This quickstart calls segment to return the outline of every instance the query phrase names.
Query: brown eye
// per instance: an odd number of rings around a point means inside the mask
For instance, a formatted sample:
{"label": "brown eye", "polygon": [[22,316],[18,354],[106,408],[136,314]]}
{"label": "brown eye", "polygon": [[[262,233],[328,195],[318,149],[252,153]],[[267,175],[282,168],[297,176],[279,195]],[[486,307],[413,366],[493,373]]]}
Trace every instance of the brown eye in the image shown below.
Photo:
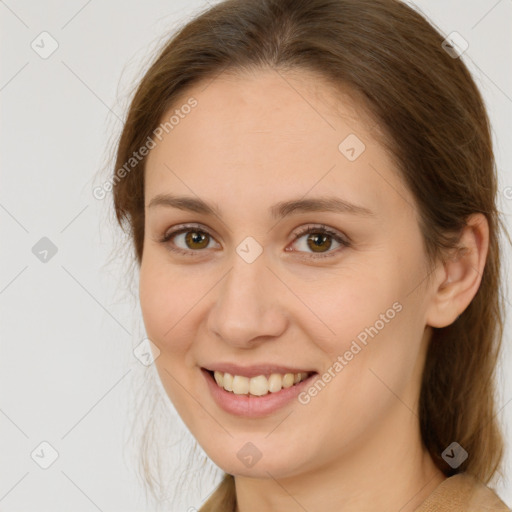
{"label": "brown eye", "polygon": [[210,246],[210,243],[214,241],[214,238],[207,232],[194,226],[189,226],[173,231],[168,232],[159,240],[170,250],[182,254],[193,256],[199,254]]}
{"label": "brown eye", "polygon": [[312,249],[315,252],[323,252],[324,249],[329,250],[332,244],[331,236],[323,234],[317,233],[312,233],[307,237],[307,241],[308,247]]}
{"label": "brown eye", "polygon": [[[296,234],[295,238],[294,245],[298,246],[299,252],[312,253],[318,254],[318,256],[310,256],[313,258],[319,258],[328,257],[336,254],[340,251],[335,249],[350,247],[350,241],[339,233],[332,230],[325,226],[320,226],[309,226]],[[330,249],[336,244],[333,250]]]}
{"label": "brown eye", "polygon": [[193,249],[203,249],[208,246],[210,236],[206,233],[198,231],[189,231],[185,233],[185,241],[188,248]]}
{"label": "brown eye", "polygon": [[[294,245],[298,245],[298,252],[307,254],[316,253],[318,256],[310,256],[316,259],[335,255],[339,252],[338,248],[346,248],[351,246],[350,240],[339,233],[330,229],[325,226],[321,225],[319,226],[308,226],[299,233],[295,234]],[[194,226],[187,226],[177,230],[168,232],[159,241],[166,245],[171,251],[190,256],[196,256],[200,255],[202,251],[209,248],[211,242],[216,243],[218,249],[219,245],[215,240],[206,230],[199,229]],[[336,244],[333,251],[333,243]],[[287,247],[285,251],[291,251]]]}

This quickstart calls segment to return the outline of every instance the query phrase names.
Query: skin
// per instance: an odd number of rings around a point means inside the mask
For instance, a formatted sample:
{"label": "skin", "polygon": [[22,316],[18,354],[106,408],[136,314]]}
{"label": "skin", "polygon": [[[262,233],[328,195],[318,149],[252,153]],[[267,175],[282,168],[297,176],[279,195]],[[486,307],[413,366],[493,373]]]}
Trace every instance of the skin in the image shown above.
{"label": "skin", "polygon": [[[379,141],[377,128],[354,99],[336,92],[317,76],[304,71],[280,73],[270,69],[223,75],[187,90],[179,107],[192,95],[199,104],[150,151],[146,167],[144,252],[140,269],[140,301],[147,334],[161,352],[155,363],[167,394],[195,438],[218,467],[235,476],[238,511],[412,511],[445,479],[421,444],[417,411],[421,375],[431,328],[449,325],[467,306],[478,289],[487,251],[488,234],[485,216],[472,215],[460,241],[468,250],[428,270],[414,199],[402,183],[392,159]],[[295,400],[281,410],[259,419],[240,418],[222,411],[212,399],[199,368],[211,362],[233,362],[244,366],[266,362],[310,369],[322,374],[343,354],[361,331],[372,325],[398,300],[403,309],[305,406]],[[278,221],[270,216],[269,208],[279,201],[333,195],[371,210],[373,215],[330,212],[296,212]],[[197,197],[218,205],[222,218],[148,203],[157,195],[167,193]],[[322,224],[350,238],[350,247],[324,244],[320,253],[311,250],[307,234],[293,241],[299,227]],[[212,236],[206,249],[187,245],[183,234],[173,238],[174,245],[196,255],[183,255],[171,251],[172,241],[161,243],[163,234],[186,223],[195,223]],[[352,132],[367,146],[355,161],[349,161],[337,147]],[[247,263],[235,249],[249,235],[265,249],[253,263]],[[249,440],[262,453],[261,459],[249,469],[237,457],[237,453]]]}

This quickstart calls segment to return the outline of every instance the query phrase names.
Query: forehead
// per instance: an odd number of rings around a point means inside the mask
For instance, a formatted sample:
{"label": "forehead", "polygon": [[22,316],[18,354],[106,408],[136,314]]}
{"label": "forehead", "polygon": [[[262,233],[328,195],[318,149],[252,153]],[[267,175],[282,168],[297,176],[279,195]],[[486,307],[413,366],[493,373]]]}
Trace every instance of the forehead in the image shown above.
{"label": "forehead", "polygon": [[[408,193],[401,183],[392,160],[375,135],[376,124],[352,95],[342,93],[315,74],[304,72],[287,72],[272,70],[261,70],[241,74],[225,73],[212,80],[203,81],[188,89],[162,118],[163,123],[176,113],[180,118],[150,152],[146,165],[146,204],[153,195],[164,192],[193,194],[221,201],[228,197],[241,207],[267,200],[273,203],[286,196],[295,197],[314,192],[331,194],[338,192],[347,200],[366,203],[378,208],[386,202],[402,200]],[[180,110],[192,97],[197,103],[194,108]]]}

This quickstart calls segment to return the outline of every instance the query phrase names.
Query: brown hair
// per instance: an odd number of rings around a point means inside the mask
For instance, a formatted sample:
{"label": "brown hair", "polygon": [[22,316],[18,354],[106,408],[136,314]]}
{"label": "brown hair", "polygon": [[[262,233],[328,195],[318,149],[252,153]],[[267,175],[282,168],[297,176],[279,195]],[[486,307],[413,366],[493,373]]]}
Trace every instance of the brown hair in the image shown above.
{"label": "brown hair", "polygon": [[[441,47],[444,37],[423,17],[410,7],[396,0],[226,0],[212,7],[188,23],[171,38],[144,76],[132,100],[117,151],[116,169],[122,167],[154,131],[167,111],[190,86],[201,80],[210,80],[223,71],[264,68],[308,70],[315,72],[342,90],[356,91],[386,135],[387,146],[405,183],[415,198],[427,256],[431,265],[456,243],[469,215],[479,212],[486,216],[489,226],[489,251],[479,290],[467,309],[448,327],[434,329],[427,356],[420,395],[419,414],[422,439],[435,463],[447,476],[464,471],[487,483],[499,468],[503,447],[496,416],[494,374],[503,332],[503,295],[500,274],[499,229],[504,229],[496,208],[497,180],[489,123],[483,100],[468,70],[460,58],[453,58]],[[130,230],[138,264],[142,259],[144,230],[144,158],[135,168],[114,186],[113,194],[117,222]],[[235,494],[233,477],[227,474],[216,492],[201,510],[206,511],[234,509]],[[468,459],[456,470],[444,463],[440,453],[455,440],[469,453]]]}

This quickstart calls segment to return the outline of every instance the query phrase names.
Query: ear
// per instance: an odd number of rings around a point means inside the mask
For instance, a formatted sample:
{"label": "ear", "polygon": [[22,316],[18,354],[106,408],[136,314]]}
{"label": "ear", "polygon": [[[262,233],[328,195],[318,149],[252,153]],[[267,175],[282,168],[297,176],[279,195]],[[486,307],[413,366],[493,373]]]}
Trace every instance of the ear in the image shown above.
{"label": "ear", "polygon": [[483,214],[479,213],[469,216],[460,238],[458,246],[446,260],[438,268],[433,284],[431,300],[426,312],[426,324],[434,327],[441,328],[452,324],[467,307],[476,294],[480,285],[487,256],[489,241],[489,226],[486,218]]}

